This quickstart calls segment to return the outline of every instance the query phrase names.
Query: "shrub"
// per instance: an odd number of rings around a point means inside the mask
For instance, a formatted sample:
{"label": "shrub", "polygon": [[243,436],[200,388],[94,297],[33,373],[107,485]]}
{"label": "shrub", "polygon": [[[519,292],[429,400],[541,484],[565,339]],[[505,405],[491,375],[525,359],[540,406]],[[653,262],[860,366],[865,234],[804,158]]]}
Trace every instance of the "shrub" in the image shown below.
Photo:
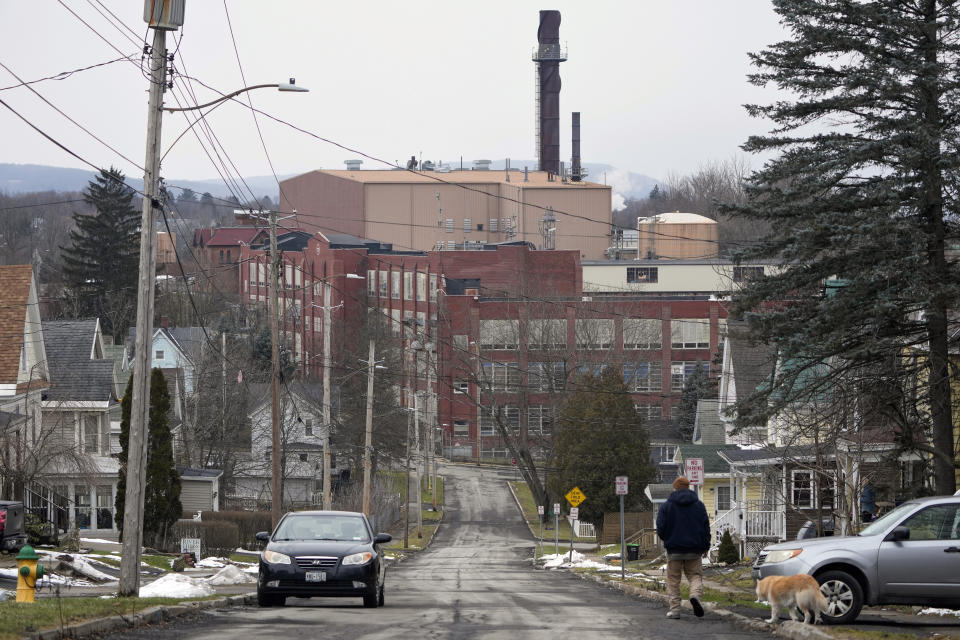
{"label": "shrub", "polygon": [[259,548],[255,536],[259,531],[272,531],[272,520],[270,512],[254,511],[203,511],[202,516],[202,522],[229,523],[236,525],[238,530],[239,542],[234,548],[241,545],[245,548]]}
{"label": "shrub", "polygon": [[718,548],[717,557],[718,562],[729,564],[733,564],[739,562],[739,552],[733,540],[729,530],[725,530],[723,534]]}
{"label": "shrub", "polygon": [[182,538],[199,538],[201,542],[201,552],[207,555],[228,556],[239,546],[239,528],[235,523],[220,521],[207,521],[179,520],[173,527],[172,531],[174,540],[178,541]]}

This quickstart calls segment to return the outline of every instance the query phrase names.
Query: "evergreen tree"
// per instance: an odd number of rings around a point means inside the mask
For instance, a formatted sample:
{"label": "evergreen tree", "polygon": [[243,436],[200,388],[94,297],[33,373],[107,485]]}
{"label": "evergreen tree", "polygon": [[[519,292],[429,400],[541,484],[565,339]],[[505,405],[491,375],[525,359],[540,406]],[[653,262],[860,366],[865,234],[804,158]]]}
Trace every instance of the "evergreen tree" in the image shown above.
{"label": "evergreen tree", "polygon": [[725,529],[721,537],[717,552],[717,561],[726,564],[734,564],[739,562],[739,551],[734,543],[731,535],[729,529]]}
{"label": "evergreen tree", "polygon": [[123,175],[119,170],[112,168],[101,172],[90,182],[83,199],[96,209],[93,215],[73,214],[74,229],[70,231],[70,247],[60,247],[62,254],[64,279],[77,303],[79,317],[100,317],[105,334],[120,335],[125,332],[134,316],[139,266],[140,215],[133,205],[134,192],[125,184]]}
{"label": "evergreen tree", "polygon": [[[151,383],[146,469],[146,481],[144,501],[144,513],[142,525],[144,544],[160,547],[165,546],[170,527],[182,516],[180,477],[174,465],[172,439],[169,422],[170,399],[164,375],[160,369],[153,369],[151,373]],[[121,405],[121,424],[120,441],[121,449],[118,455],[120,465],[116,499],[115,503],[117,524],[122,539],[127,477],[127,468],[133,376],[131,375]]]}
{"label": "evergreen tree", "polygon": [[[896,393],[874,398],[876,410],[893,421],[902,437],[930,425],[930,446],[920,437],[909,444],[932,455],[938,494],[953,494],[955,456],[948,357],[948,309],[960,296],[958,264],[946,261],[946,240],[955,230],[960,130],[960,7],[955,2],[883,0],[774,0],[774,7],[790,36],[750,57],[759,71],[749,78],[758,86],[772,84],[793,94],[767,106],[747,106],[750,113],[773,121],[772,134],[749,138],[743,149],[773,157],[747,181],[748,204],[729,210],[750,220],[770,223],[773,231],[760,242],[739,251],[736,260],[774,259],[786,267],[735,292],[735,313],[746,318],[754,337],[777,346],[781,363],[776,378],[738,407],[740,426],[764,424],[771,415],[832,388],[832,379],[857,379],[862,389],[890,388],[913,379],[917,388],[916,404],[929,413],[913,425],[897,407]],[[917,364],[903,363],[905,351],[919,349]],[[891,362],[907,368],[894,371]]]}
{"label": "evergreen tree", "polygon": [[677,409],[678,428],[684,442],[691,443],[696,420],[697,406],[699,400],[707,398],[717,398],[717,383],[715,378],[711,377],[701,362],[697,362],[693,371],[686,381]]}
{"label": "evergreen tree", "polygon": [[615,492],[615,478],[620,475],[629,477],[630,491],[625,503],[630,508],[644,503],[643,488],[654,475],[649,452],[649,438],[635,409],[621,372],[615,367],[608,367],[598,376],[586,374],[577,378],[577,388],[558,415],[554,465],[558,469],[549,479],[550,490],[555,495],[562,496],[575,486],[579,487],[588,498],[580,506],[580,520],[600,525],[604,513],[619,510],[619,498]]}
{"label": "evergreen tree", "polygon": [[178,199],[178,202],[183,203],[193,203],[197,202],[197,197],[196,192],[189,188],[184,188],[181,193]]}

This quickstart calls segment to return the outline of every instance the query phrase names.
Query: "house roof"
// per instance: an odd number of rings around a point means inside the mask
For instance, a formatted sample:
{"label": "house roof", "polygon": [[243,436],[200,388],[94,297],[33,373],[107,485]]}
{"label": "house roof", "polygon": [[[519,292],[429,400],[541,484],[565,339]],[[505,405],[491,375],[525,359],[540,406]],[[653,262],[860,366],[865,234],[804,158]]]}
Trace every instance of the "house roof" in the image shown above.
{"label": "house roof", "polygon": [[213,229],[213,235],[205,242],[206,246],[239,246],[241,243],[246,244],[250,244],[256,236],[264,230],[254,227],[244,226],[242,227],[221,227]]}
{"label": "house roof", "polygon": [[0,265],[0,289],[3,293],[3,303],[0,307],[0,383],[11,384],[17,383],[22,349],[33,270],[31,265]]}
{"label": "house roof", "polygon": [[[195,364],[199,362],[202,347],[204,342],[207,342],[203,327],[180,327],[178,328],[154,329],[165,333],[191,362]],[[128,334],[128,339],[126,348],[131,355],[135,347],[136,333],[136,327],[130,327]]]}
{"label": "house roof", "polygon": [[708,474],[713,473],[725,473],[729,471],[729,464],[719,456],[718,450],[725,452],[738,449],[737,445],[681,445],[678,449],[675,459],[680,464],[684,460],[692,458],[699,458],[703,459],[704,469],[704,473]]}
{"label": "house roof", "polygon": [[216,469],[201,469],[182,467],[178,466],[177,469],[178,474],[183,477],[210,479],[211,480],[219,477],[223,475],[223,471]]}
{"label": "house roof", "polygon": [[644,491],[648,498],[652,501],[664,501],[668,499],[673,490],[672,484],[647,484]]}
{"label": "house roof", "polygon": [[709,445],[726,445],[726,428],[719,414],[719,407],[720,401],[716,399],[702,399],[698,401],[693,437],[693,441],[698,444]]}
{"label": "house roof", "polygon": [[750,341],[748,328],[746,322],[729,319],[728,324],[729,345],[738,398],[738,400],[748,397],[762,384],[770,380],[775,370],[776,360],[776,348],[770,345],[762,344],[754,344]]}
{"label": "house roof", "polygon": [[42,322],[45,346],[47,347],[47,362],[53,365],[92,359],[94,352],[94,344],[99,320],[95,318],[83,320],[47,320]]}
{"label": "house roof", "polygon": [[212,236],[214,230],[211,228],[194,229],[194,240],[193,242],[194,246],[204,247]]}
{"label": "house roof", "polygon": [[99,324],[97,319],[81,320],[49,320],[42,323],[51,386],[44,395],[44,399],[50,401],[110,401],[114,396],[114,376],[115,362],[111,359],[94,359],[94,344]]}

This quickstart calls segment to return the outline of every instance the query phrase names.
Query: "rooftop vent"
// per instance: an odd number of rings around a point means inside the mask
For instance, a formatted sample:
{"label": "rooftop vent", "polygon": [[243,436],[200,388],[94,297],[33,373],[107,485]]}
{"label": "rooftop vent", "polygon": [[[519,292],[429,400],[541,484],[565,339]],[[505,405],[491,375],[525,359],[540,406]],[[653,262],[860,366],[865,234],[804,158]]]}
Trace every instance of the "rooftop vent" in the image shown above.
{"label": "rooftop vent", "polygon": [[473,169],[477,171],[488,171],[492,163],[491,160],[483,159],[475,160],[474,163]]}
{"label": "rooftop vent", "polygon": [[364,162],[360,159],[349,159],[344,161],[344,163],[347,167],[347,169],[353,171],[360,170],[360,166]]}

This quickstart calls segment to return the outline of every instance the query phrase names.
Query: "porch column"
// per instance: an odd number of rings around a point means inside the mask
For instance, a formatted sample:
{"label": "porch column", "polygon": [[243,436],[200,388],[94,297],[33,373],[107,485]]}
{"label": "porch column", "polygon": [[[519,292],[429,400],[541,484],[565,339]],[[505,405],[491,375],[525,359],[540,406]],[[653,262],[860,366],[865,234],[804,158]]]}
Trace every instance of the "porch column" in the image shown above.
{"label": "porch column", "polygon": [[70,529],[76,529],[76,518],[74,492],[74,482],[67,482],[67,503],[68,525]]}
{"label": "porch column", "polygon": [[96,505],[98,504],[97,495],[97,484],[91,484],[89,488],[90,494],[91,511],[90,520],[90,528],[91,530],[100,528],[97,519],[97,509]]}

